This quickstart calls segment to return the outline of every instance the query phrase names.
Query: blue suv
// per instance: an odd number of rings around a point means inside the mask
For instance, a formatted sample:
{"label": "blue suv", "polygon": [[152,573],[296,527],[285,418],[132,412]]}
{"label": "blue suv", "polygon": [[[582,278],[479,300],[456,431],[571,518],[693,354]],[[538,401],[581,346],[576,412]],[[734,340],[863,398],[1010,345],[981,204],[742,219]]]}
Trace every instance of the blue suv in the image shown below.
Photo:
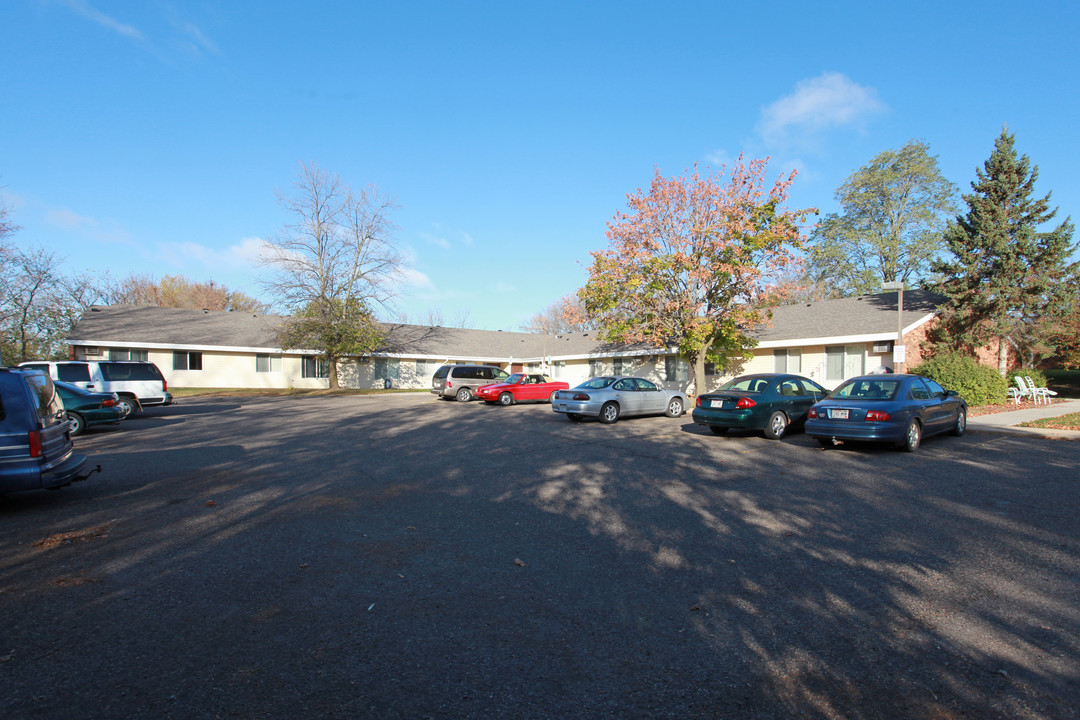
{"label": "blue suv", "polygon": [[70,427],[62,401],[49,376],[38,370],[0,368],[0,493],[40,489],[54,489],[88,477],[101,467],[86,469],[87,458],[83,455],[74,453],[70,433]]}

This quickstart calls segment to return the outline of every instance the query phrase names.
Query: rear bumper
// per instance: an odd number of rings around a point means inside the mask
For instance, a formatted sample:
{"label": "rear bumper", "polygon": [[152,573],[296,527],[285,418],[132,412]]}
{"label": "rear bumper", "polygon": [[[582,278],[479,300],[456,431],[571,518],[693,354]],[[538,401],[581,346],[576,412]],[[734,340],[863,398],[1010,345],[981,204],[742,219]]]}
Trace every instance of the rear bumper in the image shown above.
{"label": "rear bumper", "polygon": [[552,409],[554,412],[587,416],[598,416],[603,403],[587,401],[570,401],[557,399],[552,402]]}
{"label": "rear bumper", "polygon": [[85,455],[73,453],[58,465],[43,469],[41,474],[40,487],[46,489],[60,487],[75,481],[86,479],[95,470],[86,468],[87,459]]}
{"label": "rear bumper", "polygon": [[737,410],[711,410],[698,407],[693,410],[692,418],[695,423],[701,425],[745,429],[761,429],[765,424],[765,420],[758,417],[753,409]]}
{"label": "rear bumper", "polygon": [[905,438],[906,432],[906,424],[864,422],[860,421],[844,422],[816,419],[808,419],[805,424],[805,434],[817,438],[858,441],[883,442],[899,442]]}

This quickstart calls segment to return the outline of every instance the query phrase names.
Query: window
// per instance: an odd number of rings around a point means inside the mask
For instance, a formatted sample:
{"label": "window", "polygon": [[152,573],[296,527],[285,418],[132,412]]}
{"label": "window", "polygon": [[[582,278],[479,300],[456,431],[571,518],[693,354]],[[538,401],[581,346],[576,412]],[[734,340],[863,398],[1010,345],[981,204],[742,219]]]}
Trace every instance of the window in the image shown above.
{"label": "window", "polygon": [[57,374],[58,379],[65,382],[90,382],[91,378],[90,374],[89,365],[85,363],[61,363],[56,366]]}
{"label": "window", "polygon": [[311,378],[324,379],[329,377],[328,364],[324,358],[313,356],[302,356],[302,378]]}
{"label": "window", "polygon": [[256,372],[260,373],[281,372],[282,368],[281,364],[282,360],[281,355],[260,354],[256,354]]}
{"label": "window", "polygon": [[173,370],[202,370],[202,356],[201,352],[182,352],[174,351],[173,356]]}
{"label": "window", "polygon": [[716,363],[712,362],[706,362],[704,365],[704,369],[706,376],[715,376],[719,374]]}
{"label": "window", "polygon": [[603,361],[599,359],[590,359],[589,364],[589,370],[590,376],[595,377],[603,374]]}
{"label": "window", "polygon": [[559,378],[564,377],[565,373],[566,363],[565,361],[553,361],[551,364],[551,373],[553,378]]}
{"label": "window", "polygon": [[615,375],[624,375],[631,369],[632,365],[631,360],[624,358],[614,358],[613,362]]}
{"label": "window", "polygon": [[801,373],[801,349],[778,349],[774,351],[774,372],[796,374]]}
{"label": "window", "polygon": [[858,345],[850,345],[846,346],[832,346],[826,347],[826,380],[841,380],[863,374],[864,370],[864,346]]}
{"label": "window", "polygon": [[135,349],[123,349],[109,348],[109,360],[116,361],[148,361],[148,351]]}
{"label": "window", "polygon": [[427,360],[419,359],[415,361],[416,373],[418,377],[425,380],[435,374],[439,368],[439,365],[433,361]]}
{"label": "window", "polygon": [[391,379],[393,380],[400,379],[400,360],[397,358],[375,358],[374,363],[374,379],[381,380]]}
{"label": "window", "polygon": [[689,379],[689,365],[684,359],[669,355],[665,357],[665,380],[671,382],[687,382]]}

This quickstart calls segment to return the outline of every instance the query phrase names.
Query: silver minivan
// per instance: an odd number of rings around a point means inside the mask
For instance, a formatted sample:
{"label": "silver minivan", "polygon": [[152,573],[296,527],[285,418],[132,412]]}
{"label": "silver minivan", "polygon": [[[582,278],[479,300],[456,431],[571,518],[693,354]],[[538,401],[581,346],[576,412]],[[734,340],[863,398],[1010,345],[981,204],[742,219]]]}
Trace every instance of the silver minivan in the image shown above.
{"label": "silver minivan", "polygon": [[502,382],[509,377],[508,373],[498,367],[487,365],[443,365],[435,372],[432,382],[431,392],[443,399],[449,399],[453,398],[461,402],[466,402],[472,400],[476,389],[481,386]]}

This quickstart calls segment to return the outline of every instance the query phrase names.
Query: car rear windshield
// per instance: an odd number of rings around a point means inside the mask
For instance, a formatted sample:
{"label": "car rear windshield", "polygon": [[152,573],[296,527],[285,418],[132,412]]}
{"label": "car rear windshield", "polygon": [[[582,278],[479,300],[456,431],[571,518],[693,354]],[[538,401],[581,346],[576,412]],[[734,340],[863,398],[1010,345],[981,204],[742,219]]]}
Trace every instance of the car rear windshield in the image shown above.
{"label": "car rear windshield", "polygon": [[108,381],[162,381],[163,377],[157,367],[151,363],[102,363],[100,367],[103,378]]}
{"label": "car rear windshield", "polygon": [[64,404],[55,389],[50,377],[42,373],[33,373],[25,375],[25,382],[31,391],[31,395],[35,401],[36,410],[43,427],[48,427],[58,422],[64,411]]}
{"label": "car rear windshield", "polygon": [[760,393],[765,391],[771,381],[767,378],[755,377],[743,377],[732,380],[726,383],[719,388],[720,391],[729,390],[741,391],[751,393]]}
{"label": "car rear windshield", "polygon": [[579,385],[576,389],[601,389],[609,386],[617,379],[613,377],[595,377]]}
{"label": "car rear windshield", "polygon": [[67,382],[90,382],[90,377],[89,366],[84,363],[76,363],[72,364],[57,364],[57,379]]}
{"label": "car rear windshield", "polygon": [[449,366],[442,366],[435,371],[433,378],[436,379],[444,379],[449,372],[450,368]]}
{"label": "car rear windshield", "polygon": [[898,380],[878,380],[857,379],[847,382],[840,386],[829,395],[831,399],[871,400],[883,401],[895,399],[902,382]]}

